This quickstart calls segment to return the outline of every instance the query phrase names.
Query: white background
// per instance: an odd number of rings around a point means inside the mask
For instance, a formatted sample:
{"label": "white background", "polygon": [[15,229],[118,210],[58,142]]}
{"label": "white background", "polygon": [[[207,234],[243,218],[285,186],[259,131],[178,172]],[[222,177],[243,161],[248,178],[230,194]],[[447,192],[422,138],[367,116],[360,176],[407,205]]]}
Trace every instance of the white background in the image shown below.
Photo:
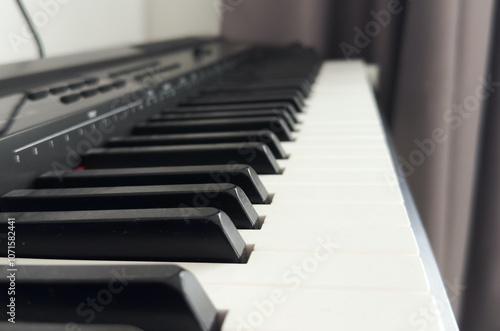
{"label": "white background", "polygon": [[[211,36],[220,34],[220,21],[218,13],[218,0],[24,0],[25,5],[36,25],[44,45],[47,56],[53,56],[144,42],[190,36]],[[14,0],[0,0],[0,64],[36,59],[38,54],[31,35],[26,33],[26,24]]]}

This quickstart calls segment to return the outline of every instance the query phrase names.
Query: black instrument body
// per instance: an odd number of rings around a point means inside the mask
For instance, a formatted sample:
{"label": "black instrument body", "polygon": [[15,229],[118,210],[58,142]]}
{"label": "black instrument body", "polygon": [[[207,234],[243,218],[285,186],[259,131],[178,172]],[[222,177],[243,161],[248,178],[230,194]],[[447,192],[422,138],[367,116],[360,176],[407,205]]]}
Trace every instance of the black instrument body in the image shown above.
{"label": "black instrument body", "polygon": [[[195,92],[200,85],[217,77],[226,70],[249,58],[256,51],[247,44],[225,42],[218,39],[201,39],[190,39],[115,49],[72,56],[32,61],[24,63],[0,66],[0,195],[18,188],[30,188],[35,178],[44,172],[73,169],[80,164],[81,158],[90,149],[103,145],[110,137],[128,134],[133,126],[165,108],[176,103],[189,93]],[[65,103],[60,99],[79,95],[76,101]]]}

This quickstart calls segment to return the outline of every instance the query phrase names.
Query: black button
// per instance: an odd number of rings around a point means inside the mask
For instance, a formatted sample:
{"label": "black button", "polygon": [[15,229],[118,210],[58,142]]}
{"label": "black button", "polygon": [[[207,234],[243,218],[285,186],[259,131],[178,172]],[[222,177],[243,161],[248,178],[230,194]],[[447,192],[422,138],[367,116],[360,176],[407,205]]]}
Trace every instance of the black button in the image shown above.
{"label": "black button", "polygon": [[126,81],[124,80],[116,80],[118,81],[114,81],[112,84],[114,87],[119,88],[124,87],[126,85]]}
{"label": "black button", "polygon": [[56,87],[50,88],[49,90],[51,94],[60,94],[65,92],[69,89],[68,88],[67,86],[58,86]]}
{"label": "black button", "polygon": [[100,79],[95,77],[91,77],[89,78],[88,78],[83,82],[87,85],[91,85],[96,84],[99,80]]}
{"label": "black button", "polygon": [[76,82],[68,84],[68,87],[71,89],[77,89],[81,88],[86,84],[82,81],[78,82]]}
{"label": "black button", "polygon": [[36,91],[28,91],[27,94],[27,98],[34,101],[35,100],[39,100],[44,98],[48,96],[49,92],[46,90],[38,90]]}
{"label": "black button", "polygon": [[114,87],[112,84],[106,84],[108,85],[103,85],[99,87],[98,88],[99,91],[103,93],[111,91]]}
{"label": "black button", "polygon": [[88,98],[86,97],[91,97],[96,95],[100,92],[96,89],[87,89],[89,90],[85,90],[81,92],[81,94],[82,96]]}
{"label": "black button", "polygon": [[71,95],[67,95],[60,98],[61,102],[65,103],[66,104],[72,103],[78,101],[81,97],[81,95],[79,94],[69,94]]}

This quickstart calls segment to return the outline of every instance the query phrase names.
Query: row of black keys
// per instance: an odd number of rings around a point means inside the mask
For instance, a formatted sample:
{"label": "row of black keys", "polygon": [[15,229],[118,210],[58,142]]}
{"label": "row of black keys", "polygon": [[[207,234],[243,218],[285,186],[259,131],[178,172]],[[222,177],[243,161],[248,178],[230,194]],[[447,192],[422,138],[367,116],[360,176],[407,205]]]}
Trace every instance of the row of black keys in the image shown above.
{"label": "row of black keys", "polygon": [[[271,65],[247,66],[241,69],[241,73],[227,74],[224,78],[209,85],[176,109],[170,109],[135,128],[133,137],[111,139],[104,148],[94,150],[83,159],[85,170],[44,174],[35,181],[35,189],[13,191],[1,197],[2,229],[8,228],[8,217],[16,218],[16,257],[77,259],[229,262],[245,262],[248,257],[246,245],[236,229],[259,229],[260,220],[252,205],[271,203],[271,198],[259,179],[257,173],[280,174],[276,159],[287,157],[279,143],[291,139],[291,134],[317,70],[316,61],[293,62],[299,68],[295,71],[285,57]],[[16,289],[16,307],[20,322],[89,322],[107,325],[80,329],[90,331],[112,330],[126,331],[137,330],[126,326],[112,326],[108,324],[124,324],[138,327],[142,330],[196,330],[213,331],[218,329],[219,324],[217,311],[192,274],[174,265],[109,265],[91,266],[60,265],[56,266],[20,266],[16,276],[23,282]],[[76,325],[36,325],[8,326],[5,330],[40,330],[77,329]],[[9,286],[8,272],[0,275],[0,283]],[[9,301],[0,296],[0,304],[8,305]]]}
{"label": "row of black keys", "polygon": [[[107,148],[92,151],[85,159],[86,170],[67,173],[51,173],[41,176],[35,183],[36,190],[16,190],[1,198],[2,211],[11,213],[1,218],[5,223],[8,217],[18,219],[18,230],[26,244],[18,249],[18,256],[39,258],[94,259],[217,262],[245,262],[248,256],[244,241],[233,228],[248,229],[260,228],[260,220],[251,203],[270,203],[270,197],[253,169],[260,173],[280,173],[276,158],[286,157],[279,141],[289,139],[275,135],[283,129],[294,130],[292,121],[285,123],[282,117],[270,117],[264,120],[260,117],[241,118],[240,114],[247,116],[251,111],[246,108],[271,107],[267,102],[214,105],[191,105],[200,103],[198,95],[185,106],[165,111],[167,118],[161,123],[157,115],[151,120],[166,127],[163,132],[171,132],[173,127],[197,134],[172,134],[157,136],[135,136],[111,139]],[[294,115],[301,110],[288,99],[274,101],[274,106],[281,106],[281,112],[272,108],[269,112]],[[177,120],[175,113],[181,117],[224,116],[223,120]],[[190,167],[118,168],[122,167],[171,165],[172,161]],[[81,250],[91,233],[101,234],[93,237],[93,245],[85,250]],[[301,88],[294,91],[302,104]],[[206,163],[225,164],[212,166],[191,166]],[[228,160],[250,165],[227,164]],[[149,210],[155,208],[175,208],[172,210]],[[148,210],[119,211],[123,208]],[[158,232],[163,229],[161,237],[150,235]],[[130,144],[136,147],[115,147]],[[281,126],[272,125],[276,119]],[[254,131],[226,131],[229,129]],[[148,123],[137,126],[143,129]],[[211,110],[218,106],[217,113]]]}

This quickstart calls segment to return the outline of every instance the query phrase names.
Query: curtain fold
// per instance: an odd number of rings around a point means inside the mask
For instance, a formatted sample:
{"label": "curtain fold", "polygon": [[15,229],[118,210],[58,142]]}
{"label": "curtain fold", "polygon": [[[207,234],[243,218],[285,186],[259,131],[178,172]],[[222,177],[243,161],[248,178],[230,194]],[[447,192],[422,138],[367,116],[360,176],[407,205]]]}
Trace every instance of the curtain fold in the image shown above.
{"label": "curtain fold", "polygon": [[[493,83],[489,85],[491,95],[486,101],[482,129],[478,176],[471,235],[471,249],[466,283],[468,287],[465,296],[463,311],[462,331],[487,330],[500,330],[500,242],[499,238],[500,230],[500,140],[500,91],[494,92],[500,88],[500,35],[500,22],[496,21],[490,64],[491,79]],[[496,5],[496,17],[500,17],[500,6]]]}
{"label": "curtain fold", "polygon": [[[382,113],[390,122],[399,158],[398,174],[407,178],[423,220],[445,283],[449,285],[449,296],[458,319],[463,319],[463,330],[495,331],[500,329],[500,248],[496,240],[500,232],[500,132],[500,93],[493,90],[500,88],[487,83],[492,72],[495,82],[500,80],[500,32],[495,37],[496,50],[492,52],[493,23],[500,17],[495,0],[448,0],[432,1],[358,0],[354,1],[332,0],[254,0],[243,1],[222,19],[222,34],[230,39],[286,43],[297,41],[316,48],[323,56],[330,58],[361,58],[379,65],[380,78],[377,96]],[[381,28],[377,30],[372,22],[377,22]]]}

